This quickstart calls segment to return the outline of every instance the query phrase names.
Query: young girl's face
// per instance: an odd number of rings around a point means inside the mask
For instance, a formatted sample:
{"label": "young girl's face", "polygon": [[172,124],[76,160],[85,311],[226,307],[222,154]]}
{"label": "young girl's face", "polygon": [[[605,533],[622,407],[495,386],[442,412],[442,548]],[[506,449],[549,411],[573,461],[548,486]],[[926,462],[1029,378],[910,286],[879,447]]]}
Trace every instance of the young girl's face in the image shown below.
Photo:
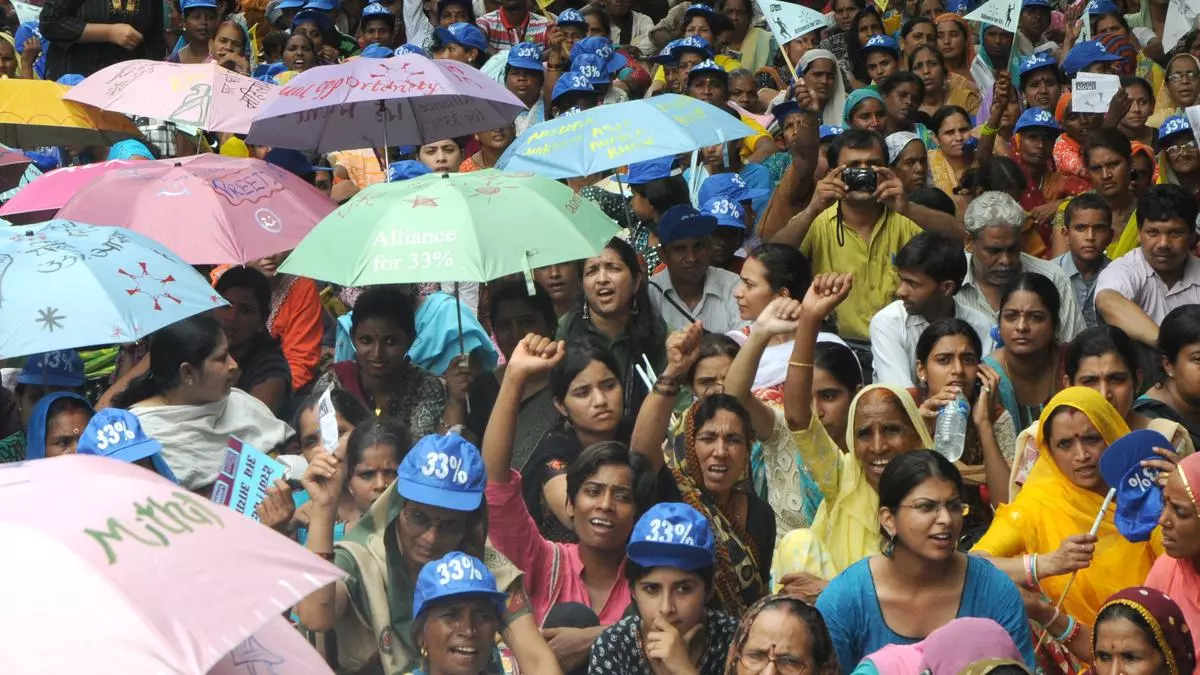
{"label": "young girl's face", "polygon": [[218,20],[217,12],[214,8],[204,7],[196,7],[187,11],[184,16],[184,29],[185,37],[189,43],[206,43],[211,39]]}
{"label": "young girl's face", "polygon": [[288,70],[301,72],[315,64],[315,54],[312,42],[304,35],[298,33],[289,37],[284,49],[283,60]]}

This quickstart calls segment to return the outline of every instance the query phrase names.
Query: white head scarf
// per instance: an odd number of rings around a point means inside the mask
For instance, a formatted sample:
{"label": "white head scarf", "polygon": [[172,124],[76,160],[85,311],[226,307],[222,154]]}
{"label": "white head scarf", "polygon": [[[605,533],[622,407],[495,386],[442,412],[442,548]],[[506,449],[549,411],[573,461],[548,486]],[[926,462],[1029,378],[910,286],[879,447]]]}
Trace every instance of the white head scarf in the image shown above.
{"label": "white head scarf", "polygon": [[798,76],[802,76],[812,62],[819,59],[825,59],[831,61],[834,65],[834,88],[830,99],[825,105],[822,112],[822,123],[827,125],[836,126],[842,125],[843,110],[846,98],[845,87],[836,56],[830,51],[822,49],[810,49],[804,54],[796,65]]}
{"label": "white head scarf", "polygon": [[888,155],[888,162],[889,166],[894,165],[898,160],[901,153],[908,144],[914,141],[920,142],[920,138],[916,134],[906,131],[901,131],[890,134],[886,138],[886,143]]}

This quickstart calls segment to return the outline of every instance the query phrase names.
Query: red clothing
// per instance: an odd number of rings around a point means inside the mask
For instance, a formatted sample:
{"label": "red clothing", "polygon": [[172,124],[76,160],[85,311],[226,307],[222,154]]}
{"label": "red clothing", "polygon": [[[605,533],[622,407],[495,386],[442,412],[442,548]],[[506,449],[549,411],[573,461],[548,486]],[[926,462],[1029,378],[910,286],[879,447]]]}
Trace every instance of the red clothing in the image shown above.
{"label": "red clothing", "polygon": [[322,307],[316,283],[308,278],[288,276],[277,288],[272,299],[272,311],[266,325],[272,336],[279,339],[292,374],[293,391],[300,391],[314,379],[319,361],[324,328],[322,318]]}

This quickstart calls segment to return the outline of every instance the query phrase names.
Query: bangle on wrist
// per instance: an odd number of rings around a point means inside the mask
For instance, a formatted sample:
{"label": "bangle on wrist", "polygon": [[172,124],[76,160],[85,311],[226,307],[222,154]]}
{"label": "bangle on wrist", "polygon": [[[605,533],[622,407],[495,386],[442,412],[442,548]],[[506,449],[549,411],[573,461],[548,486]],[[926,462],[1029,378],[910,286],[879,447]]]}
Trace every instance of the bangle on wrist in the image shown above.
{"label": "bangle on wrist", "polygon": [[653,386],[652,391],[657,394],[668,397],[676,397],[680,391],[680,387],[677,385],[665,385],[657,381]]}
{"label": "bangle on wrist", "polygon": [[999,130],[1000,129],[992,127],[989,123],[985,122],[980,129],[980,136],[996,136]]}
{"label": "bangle on wrist", "polygon": [[1040,586],[1040,582],[1038,572],[1038,554],[1034,553],[1031,558],[1031,575],[1034,587]]}
{"label": "bangle on wrist", "polygon": [[[1068,622],[1062,633],[1058,635],[1050,635],[1051,639],[1061,643],[1067,641],[1070,637],[1072,633],[1076,631],[1078,624],[1076,620],[1073,616],[1068,615]],[[1049,630],[1051,626],[1047,625],[1046,628]]]}

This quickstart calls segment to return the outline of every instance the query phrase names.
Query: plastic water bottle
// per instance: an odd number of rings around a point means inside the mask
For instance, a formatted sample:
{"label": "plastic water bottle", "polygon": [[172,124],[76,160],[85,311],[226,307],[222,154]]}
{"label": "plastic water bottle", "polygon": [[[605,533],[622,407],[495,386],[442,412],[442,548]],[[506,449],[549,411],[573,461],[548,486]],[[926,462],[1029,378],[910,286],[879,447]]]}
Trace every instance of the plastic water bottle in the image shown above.
{"label": "plastic water bottle", "polygon": [[968,402],[960,391],[955,399],[942,408],[937,417],[935,428],[935,450],[951,462],[956,462],[961,458],[964,452],[965,437],[970,411]]}

